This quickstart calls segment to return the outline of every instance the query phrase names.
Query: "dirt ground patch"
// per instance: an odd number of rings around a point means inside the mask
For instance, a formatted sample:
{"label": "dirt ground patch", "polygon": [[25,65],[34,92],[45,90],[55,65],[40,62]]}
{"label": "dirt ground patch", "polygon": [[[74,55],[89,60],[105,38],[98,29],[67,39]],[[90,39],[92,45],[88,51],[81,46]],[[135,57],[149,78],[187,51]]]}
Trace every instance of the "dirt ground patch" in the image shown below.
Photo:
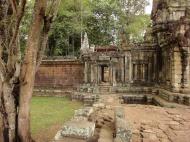
{"label": "dirt ground patch", "polygon": [[[56,124],[52,126],[48,129],[42,130],[36,134],[32,135],[33,139],[37,142],[51,142],[57,132],[61,127],[60,124]],[[0,142],[4,141],[2,139],[2,131],[0,126]]]}
{"label": "dirt ground patch", "polygon": [[125,106],[126,119],[132,124],[133,132],[133,141],[136,142],[166,142],[189,142],[190,140],[190,109],[176,108],[166,108],[153,106],[133,105],[125,105],[124,108]]}
{"label": "dirt ground patch", "polygon": [[51,142],[59,129],[61,129],[61,125],[59,124],[54,124],[56,125],[52,125],[50,128],[42,130],[39,132],[33,135],[32,134],[33,139],[37,142]]}
{"label": "dirt ground patch", "polygon": [[111,142],[113,141],[114,125],[114,112],[112,108],[108,108],[110,109],[103,109],[95,111],[90,117],[89,119],[97,124],[96,125],[96,126],[94,138],[91,138],[93,139],[88,141],[91,142]]}

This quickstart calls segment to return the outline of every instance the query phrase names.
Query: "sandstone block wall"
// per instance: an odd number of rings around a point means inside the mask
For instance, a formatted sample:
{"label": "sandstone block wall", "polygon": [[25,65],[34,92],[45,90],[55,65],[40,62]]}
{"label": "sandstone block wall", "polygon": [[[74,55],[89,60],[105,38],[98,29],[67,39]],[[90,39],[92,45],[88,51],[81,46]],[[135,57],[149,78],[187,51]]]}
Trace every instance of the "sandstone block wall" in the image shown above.
{"label": "sandstone block wall", "polygon": [[153,36],[157,45],[155,47],[157,51],[157,65],[158,67],[156,71],[158,76],[157,83],[164,87],[166,89],[175,92],[185,93],[189,94],[190,90],[190,74],[189,70],[190,66],[190,0],[154,0],[153,5],[152,17],[153,25],[152,32],[153,30]]}
{"label": "sandstone block wall", "polygon": [[82,83],[83,83],[84,69],[84,65],[80,62],[77,60],[44,60],[41,65],[39,69],[36,74],[35,85],[35,87],[55,88],[59,87],[64,88],[70,87],[74,87]]}

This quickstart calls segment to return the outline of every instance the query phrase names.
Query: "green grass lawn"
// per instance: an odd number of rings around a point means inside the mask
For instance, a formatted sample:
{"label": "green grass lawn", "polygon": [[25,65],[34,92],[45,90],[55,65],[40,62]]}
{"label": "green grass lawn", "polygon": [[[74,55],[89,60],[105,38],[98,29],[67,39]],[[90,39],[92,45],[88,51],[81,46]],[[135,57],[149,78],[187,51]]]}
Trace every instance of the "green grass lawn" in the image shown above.
{"label": "green grass lawn", "polygon": [[82,107],[82,104],[78,102],[73,102],[71,101],[67,98],[47,97],[34,97],[32,98],[31,111],[31,126],[32,134],[34,135],[42,130],[47,129],[48,129],[53,125],[58,124],[63,125],[64,122],[67,121],[72,118],[74,114],[74,110],[78,109],[78,108]]}

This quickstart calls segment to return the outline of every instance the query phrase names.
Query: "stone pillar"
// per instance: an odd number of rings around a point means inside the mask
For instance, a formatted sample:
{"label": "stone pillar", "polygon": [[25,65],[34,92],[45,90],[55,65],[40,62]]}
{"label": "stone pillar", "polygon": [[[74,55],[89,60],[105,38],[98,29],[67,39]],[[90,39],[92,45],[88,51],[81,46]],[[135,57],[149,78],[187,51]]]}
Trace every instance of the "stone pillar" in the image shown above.
{"label": "stone pillar", "polygon": [[187,92],[189,92],[190,90],[190,57],[189,53],[183,53],[187,55],[185,55],[186,57],[185,61],[186,60],[185,62],[187,62],[183,64],[185,64],[184,74],[183,72],[184,75],[184,78],[182,87],[184,90],[182,91]]}
{"label": "stone pillar", "polygon": [[124,74],[125,68],[124,60],[124,57],[122,57],[121,60],[121,67],[120,65],[121,69],[121,80],[123,84],[125,80]]}
{"label": "stone pillar", "polygon": [[112,74],[112,65],[110,65],[109,68],[109,83],[112,84],[113,77]]}
{"label": "stone pillar", "polygon": [[146,83],[148,80],[148,75],[149,77],[148,70],[148,64],[146,64],[145,67],[145,76],[144,74],[145,78]]}
{"label": "stone pillar", "polygon": [[181,62],[181,55],[180,51],[176,48],[175,48],[172,57],[173,55],[173,59],[171,60],[172,64],[172,89],[174,92],[178,92],[181,86],[182,69]]}
{"label": "stone pillar", "polygon": [[95,86],[97,86],[98,82],[98,65],[96,63],[94,66],[94,78]]}
{"label": "stone pillar", "polygon": [[148,82],[150,83],[152,79],[152,63],[149,62],[148,67]]}
{"label": "stone pillar", "polygon": [[131,80],[134,80],[135,73],[134,72],[134,64],[132,64],[132,72],[131,76],[132,76]]}
{"label": "stone pillar", "polygon": [[91,84],[93,84],[94,86],[95,81],[94,76],[94,72],[95,68],[94,70],[94,64],[91,64]]}
{"label": "stone pillar", "polygon": [[138,78],[138,64],[135,64],[135,80],[139,79]]}
{"label": "stone pillar", "polygon": [[124,76],[124,81],[125,83],[129,81],[129,61],[127,57],[128,56],[123,57],[125,58],[124,69],[125,67],[124,72],[125,75]]}
{"label": "stone pillar", "polygon": [[98,66],[98,72],[97,76],[98,75],[97,79],[99,80],[97,81],[99,85],[101,82],[101,69],[99,65]]}
{"label": "stone pillar", "polygon": [[154,54],[154,82],[157,83],[157,71],[158,73],[157,68],[158,64],[157,63],[157,57],[155,52]]}
{"label": "stone pillar", "polygon": [[142,79],[144,83],[145,80],[145,64],[142,64]]}
{"label": "stone pillar", "polygon": [[113,86],[116,86],[116,69],[114,64],[112,68],[113,74],[113,78],[112,76],[113,80]]}
{"label": "stone pillar", "polygon": [[133,74],[134,76],[133,72],[134,70],[131,58],[131,54],[128,58],[129,59],[128,62],[129,68],[128,66],[129,70],[128,74],[129,76],[129,82],[132,83],[132,82],[134,78]]}
{"label": "stone pillar", "polygon": [[85,64],[84,75],[84,82],[87,83],[88,83],[88,64],[85,60]]}
{"label": "stone pillar", "polygon": [[136,64],[136,80],[140,80],[140,64]]}
{"label": "stone pillar", "polygon": [[141,69],[141,80],[143,83],[143,65],[142,63],[140,67]]}
{"label": "stone pillar", "polygon": [[136,64],[132,64],[132,71],[133,79],[132,77],[133,81],[136,80]]}

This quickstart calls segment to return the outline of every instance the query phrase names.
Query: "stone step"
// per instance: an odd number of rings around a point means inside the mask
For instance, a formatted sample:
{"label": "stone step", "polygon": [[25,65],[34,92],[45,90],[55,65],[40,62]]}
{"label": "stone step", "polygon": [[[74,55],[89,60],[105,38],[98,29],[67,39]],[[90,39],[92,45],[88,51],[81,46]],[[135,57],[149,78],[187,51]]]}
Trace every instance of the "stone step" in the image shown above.
{"label": "stone step", "polygon": [[188,94],[174,93],[163,89],[159,89],[159,97],[161,97],[161,98],[170,102],[172,102],[185,105],[190,106],[190,96]]}
{"label": "stone step", "polygon": [[[178,103],[169,102],[162,98],[158,96],[154,96],[153,99],[154,103],[159,105],[159,106],[171,108],[177,108],[175,107],[180,108],[184,108],[185,106],[184,105],[176,104]],[[188,107],[189,109],[189,106],[186,106],[187,109]]]}
{"label": "stone step", "polygon": [[109,92],[110,92],[110,87],[100,87],[99,89],[100,93],[106,92],[104,93]]}

